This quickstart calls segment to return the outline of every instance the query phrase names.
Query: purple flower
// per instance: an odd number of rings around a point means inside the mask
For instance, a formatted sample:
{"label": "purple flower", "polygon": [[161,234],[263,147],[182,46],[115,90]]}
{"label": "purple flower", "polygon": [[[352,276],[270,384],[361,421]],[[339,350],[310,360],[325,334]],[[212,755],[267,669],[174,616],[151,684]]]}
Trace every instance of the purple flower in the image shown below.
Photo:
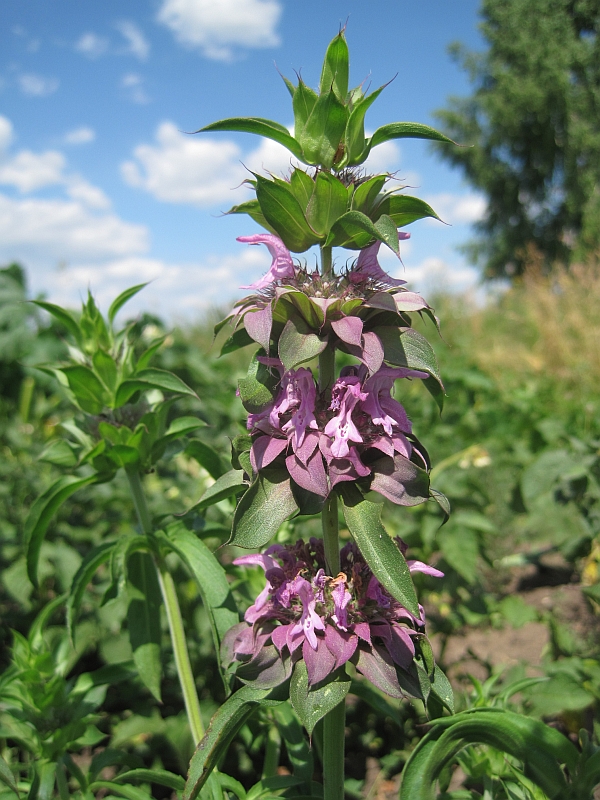
{"label": "purple flower", "polygon": [[[405,285],[407,281],[394,279],[380,267],[377,257],[381,245],[381,241],[376,241],[365,249],[361,250],[355,266],[350,272],[348,276],[351,283],[358,284],[371,280],[381,284],[387,288],[399,287]],[[410,239],[410,233],[398,231],[398,237],[399,241]]]}
{"label": "purple flower", "polygon": [[[336,577],[326,576],[323,542],[312,538],[308,544],[300,540],[293,545],[273,545],[263,554],[247,555],[233,561],[238,566],[260,566],[265,570],[266,586],[245,614],[245,621],[234,627],[225,637],[222,652],[226,667],[233,663],[250,666],[253,675],[263,669],[273,669],[273,660],[264,656],[274,648],[283,663],[305,661],[310,686],[326,679],[331,672],[351,660],[362,673],[378,687],[395,697],[403,697],[399,670],[410,670],[420,641],[424,636],[425,617],[422,608],[418,619],[388,593],[373,574],[355,544],[350,542],[341,551],[341,571]],[[442,572],[419,561],[408,561],[409,569],[441,578]],[[404,543],[397,539],[399,549],[406,550]],[[288,674],[282,667],[277,674]]]}
{"label": "purple flower", "polygon": [[254,245],[261,244],[265,244],[272,256],[272,263],[270,268],[266,274],[258,281],[250,285],[239,287],[245,289],[263,289],[275,281],[295,277],[295,270],[290,253],[281,240],[277,236],[270,234],[255,234],[250,236],[237,237],[237,241]]}
{"label": "purple flower", "polygon": [[333,441],[330,445],[331,453],[337,458],[348,457],[349,451],[348,441],[363,443],[363,439],[352,419],[352,412],[359,401],[367,399],[367,394],[362,393],[358,377],[349,377],[342,377],[337,380],[332,389],[332,398],[330,409],[338,412],[326,425],[324,431],[326,436],[333,437]]}

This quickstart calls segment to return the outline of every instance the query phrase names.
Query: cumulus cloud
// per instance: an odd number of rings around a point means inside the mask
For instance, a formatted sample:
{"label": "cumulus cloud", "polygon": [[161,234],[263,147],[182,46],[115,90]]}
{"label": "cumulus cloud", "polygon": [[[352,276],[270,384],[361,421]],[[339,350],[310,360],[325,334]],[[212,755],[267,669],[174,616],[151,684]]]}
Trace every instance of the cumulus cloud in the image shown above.
{"label": "cumulus cloud", "polygon": [[13,127],[10,120],[0,115],[0,153],[7,150],[13,139]]}
{"label": "cumulus cloud", "polygon": [[131,21],[123,20],[118,22],[114,25],[127,42],[126,52],[137,57],[140,61],[145,61],[149,55],[150,45],[141,30]]}
{"label": "cumulus cloud", "polygon": [[92,32],[87,32],[79,38],[75,45],[75,50],[85,56],[91,59],[95,59],[105,54],[108,50],[109,46],[109,42],[107,38],[99,36]]}
{"label": "cumulus cloud", "polygon": [[122,176],[128,184],[145,190],[161,201],[176,203],[187,203],[202,207],[209,207],[224,203],[237,203],[249,197],[248,189],[240,184],[251,175],[248,170],[263,171],[267,166],[274,174],[287,172],[294,160],[283,146],[266,139],[254,150],[244,155],[237,144],[225,138],[214,139],[204,136],[194,136],[181,133],[172,122],[162,122],[156,132],[156,144],[140,144],[134,151],[134,159],[121,165]]}
{"label": "cumulus cloud", "polygon": [[24,94],[31,97],[45,97],[55,92],[59,86],[59,80],[51,77],[46,77],[32,73],[23,74],[18,77],[18,83],[19,87]]}
{"label": "cumulus cloud", "polygon": [[462,195],[443,193],[427,197],[426,200],[436,212],[441,219],[450,224],[467,224],[475,222],[483,218],[487,208],[487,203],[483,196],[473,193]]}
{"label": "cumulus cloud", "polygon": [[227,61],[233,58],[237,48],[257,48],[278,46],[280,42],[276,29],[282,10],[281,4],[276,0],[221,0],[217,3],[212,0],[163,0],[157,16],[158,21],[170,29],[178,41],[185,46],[199,49],[208,58]]}
{"label": "cumulus cloud", "polygon": [[127,93],[130,100],[137,104],[145,104],[150,102],[150,98],[147,94],[143,86],[143,79],[139,74],[133,73],[128,73],[121,78],[121,86]]}
{"label": "cumulus cloud", "polygon": [[56,151],[50,151],[40,154],[25,150],[0,165],[0,184],[15,186],[22,193],[28,193],[50,185],[63,182],[63,171],[66,163],[63,155]]}
{"label": "cumulus cloud", "polygon": [[94,130],[87,126],[81,126],[66,133],[64,137],[64,143],[71,145],[76,145],[88,143],[94,141],[96,135]]}

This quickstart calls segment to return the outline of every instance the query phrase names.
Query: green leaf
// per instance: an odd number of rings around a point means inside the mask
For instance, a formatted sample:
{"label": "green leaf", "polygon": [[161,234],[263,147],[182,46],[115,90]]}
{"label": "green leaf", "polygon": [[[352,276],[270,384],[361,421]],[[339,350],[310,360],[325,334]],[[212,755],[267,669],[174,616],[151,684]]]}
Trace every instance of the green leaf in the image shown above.
{"label": "green leaf", "polygon": [[217,451],[207,444],[197,439],[193,439],[188,443],[184,452],[185,455],[196,460],[215,480],[225,473],[226,470],[221,457]]}
{"label": "green leaf", "polygon": [[161,662],[160,658],[161,640],[160,609],[162,600],[155,564],[149,553],[135,552],[128,558],[127,569],[127,587],[129,600],[127,616],[130,640],[135,664],[140,678],[156,699],[160,701]]}
{"label": "green leaf", "polygon": [[286,371],[291,370],[313,359],[326,349],[328,342],[327,336],[320,337],[313,333],[306,323],[301,318],[290,318],[286,324],[281,334],[278,347],[279,357],[283,364]]}
{"label": "green leaf", "polygon": [[309,687],[307,669],[305,661],[301,660],[296,663],[290,685],[290,701],[299,718],[309,735],[311,736],[315,726],[323,717],[344,700],[349,691],[351,684],[350,680],[335,679],[323,685]]}
{"label": "green leaf", "polygon": [[152,783],[170,788],[176,791],[183,791],[185,784],[184,778],[180,776],[163,769],[154,769],[138,768],[119,774],[114,781],[120,784],[128,781],[137,782]]}
{"label": "green leaf", "polygon": [[258,353],[263,351],[257,351],[251,359],[246,377],[239,380],[238,385],[239,393],[241,401],[245,409],[249,413],[256,413],[273,400],[276,381],[268,368],[257,360]]}
{"label": "green leaf", "polygon": [[363,249],[376,240],[381,241],[391,248],[394,252],[399,253],[398,236],[395,226],[392,235],[390,225],[387,220],[375,224],[364,214],[358,211],[348,211],[333,224],[325,245],[345,247],[351,249]]}
{"label": "green leaf", "polygon": [[301,208],[305,211],[312,196],[315,184],[312,178],[302,169],[297,168],[292,171],[290,178],[290,187]]}
{"label": "green leaf", "polygon": [[200,129],[194,133],[217,131],[231,131],[252,133],[275,141],[283,145],[300,160],[304,160],[302,150],[297,140],[291,136],[285,127],[271,120],[255,117],[229,118],[212,123]]}
{"label": "green leaf", "polygon": [[479,542],[476,532],[468,528],[457,526],[453,529],[446,528],[438,533],[438,543],[445,560],[467,583],[472,584],[476,582],[478,574]]}
{"label": "green leaf", "polygon": [[443,386],[436,357],[432,347],[423,336],[412,328],[397,328],[389,326],[383,326],[372,329],[380,339],[384,348],[384,359],[393,365],[406,367],[427,372],[435,379],[443,391]]}
{"label": "green leaf", "polygon": [[221,642],[224,636],[231,627],[239,622],[239,615],[224,569],[213,554],[199,538],[186,528],[181,522],[167,526],[166,535],[171,547],[183,560],[196,580],[199,588],[203,603],[208,613],[212,623],[216,652],[219,652]]}
{"label": "green leaf", "polygon": [[386,182],[388,176],[382,175],[376,175],[359,185],[354,192],[352,202],[352,210],[359,211],[368,215],[376,199]]}
{"label": "green leaf", "polygon": [[93,355],[92,361],[95,371],[108,391],[112,393],[116,387],[117,377],[117,367],[114,360],[110,354],[99,348]]}
{"label": "green leaf", "polygon": [[7,763],[0,754],[0,781],[7,786],[19,797],[19,793],[16,781],[12,771]]}
{"label": "green leaf", "polygon": [[320,80],[320,93],[324,94],[333,90],[340,101],[345,103],[348,92],[349,68],[349,53],[347,44],[344,37],[343,31],[341,31],[330,43],[327,49],[323,65]]}
{"label": "green leaf", "polygon": [[129,288],[123,291],[112,303],[108,312],[108,318],[110,323],[112,324],[118,312],[127,302],[149,284],[146,282]]}
{"label": "green leaf", "polygon": [[176,419],[172,422],[165,434],[157,439],[152,446],[152,456],[153,460],[158,460],[164,452],[166,446],[171,442],[184,438],[201,427],[205,427],[206,423],[197,417],[189,416],[184,416]]}
{"label": "green leaf", "polygon": [[318,98],[317,94],[304,83],[300,77],[298,85],[295,89],[293,96],[294,128],[295,138],[300,143],[304,128]]}
{"label": "green leaf", "polygon": [[74,366],[61,367],[60,370],[66,376],[69,386],[75,397],[76,401],[82,410],[95,415],[100,414],[105,406],[109,405],[110,400],[104,387],[92,370],[85,366],[81,365],[72,365]]}
{"label": "green leaf", "polygon": [[75,466],[78,460],[77,456],[72,447],[63,439],[59,439],[51,442],[38,457],[38,460],[54,464],[59,466],[70,467]]}
{"label": "green leaf", "polygon": [[564,736],[556,730],[535,719],[497,708],[470,709],[451,717],[436,720],[432,728],[420,741],[411,754],[404,768],[399,800],[435,800],[436,794],[435,788],[437,780],[445,766],[450,764],[458,752],[469,744],[485,744],[515,757],[523,762],[525,774],[543,790],[551,800],[562,800],[570,795],[560,764],[566,764],[571,774],[575,774],[578,752],[575,746]]}
{"label": "green leaf", "polygon": [[274,537],[283,523],[299,510],[293,496],[287,472],[264,469],[240,500],[234,515],[231,544],[250,549],[256,549],[261,547]]}
{"label": "green leaf", "polygon": [[64,309],[56,305],[43,301],[35,300],[31,302],[49,313],[53,316],[66,328],[77,343],[81,343],[81,331],[78,323],[72,315]]}
{"label": "green leaf", "polygon": [[212,485],[208,487],[199,500],[190,510],[200,511],[219,502],[224,499],[238,494],[248,488],[244,480],[244,474],[243,470],[237,470],[233,469],[219,477]]}
{"label": "green leaf", "polygon": [[273,716],[285,745],[288,758],[293,770],[293,775],[301,779],[309,785],[313,775],[313,756],[296,715],[289,703],[285,702],[273,709]]}
{"label": "green leaf", "polygon": [[171,372],[154,368],[149,368],[139,372],[131,378],[122,382],[119,387],[116,394],[115,406],[119,407],[123,405],[138,391],[146,391],[150,389],[158,389],[169,392],[190,396],[197,398],[196,393],[186,384],[181,379]]}
{"label": "green leaf", "polygon": [[115,543],[116,542],[108,542],[99,545],[86,555],[73,578],[67,603],[67,628],[72,639],[75,640],[74,622],[80,606],[86,588],[91,581],[98,568],[110,559]]}
{"label": "green leaf", "polygon": [[445,674],[438,665],[435,665],[433,679],[431,682],[431,692],[438,698],[451,714],[454,714],[454,697],[452,687],[448,679]]}
{"label": "green leaf", "polygon": [[250,335],[249,335],[244,327],[240,327],[224,342],[219,355],[222,356],[236,351],[251,344],[256,344]]}
{"label": "green leaf", "polygon": [[412,138],[432,140],[453,144],[457,144],[443,134],[428,126],[419,123],[405,122],[399,122],[385,125],[377,129],[371,138],[367,140],[366,147],[362,160],[366,159],[371,149],[376,146],[382,143],[393,139],[406,138]]}
{"label": "green leaf", "polygon": [[304,161],[310,164],[319,165],[329,168],[333,166],[339,146],[344,134],[348,115],[347,109],[336,96],[335,91],[327,91],[319,96],[307,121],[300,141],[303,151]]}
{"label": "green leaf", "polygon": [[366,158],[363,154],[365,150],[365,142],[364,120],[366,112],[381,93],[387,84],[373,92],[369,95],[362,98],[355,103],[349,118],[345,134],[346,161],[349,166],[362,163]]}
{"label": "green leaf", "polygon": [[148,368],[151,361],[154,355],[159,349],[166,339],[166,334],[155,339],[142,354],[137,361],[136,366],[136,371],[140,371]]}
{"label": "green leaf", "polygon": [[288,249],[294,252],[303,252],[319,241],[319,237],[314,233],[307,223],[302,209],[290,188],[286,185],[257,176],[257,185],[256,189],[257,199],[267,222],[273,227]]}
{"label": "green leaf", "polygon": [[306,219],[310,226],[319,234],[323,236],[327,235],[332,225],[343,215],[347,208],[348,198],[346,187],[334,176],[325,172],[319,172],[316,177],[313,192],[306,211]]}
{"label": "green leaf", "polygon": [[270,232],[276,234],[275,230],[267,221],[261,209],[259,202],[255,199],[254,199],[232,207],[226,214],[239,214],[246,213],[258,224]]}
{"label": "green leaf", "polygon": [[375,576],[388,592],[414,616],[419,617],[418,602],[409,569],[402,553],[390,537],[380,521],[382,505],[365,500],[356,486],[350,485],[342,488],[341,493],[344,515],[349,529],[367,563]]}
{"label": "green leaf", "polygon": [[388,193],[379,202],[373,215],[375,219],[379,218],[382,213],[390,217],[397,228],[403,227],[417,220],[425,218],[432,218],[441,221],[439,217],[433,209],[424,201],[414,197]]}
{"label": "green leaf", "polygon": [[98,476],[94,475],[83,478],[72,476],[64,476],[60,478],[38,497],[32,506],[24,526],[24,538],[27,549],[27,568],[29,579],[37,587],[37,568],[41,546],[50,521],[62,504],[76,491],[95,482]]}
{"label": "green leaf", "polygon": [[205,736],[198,746],[190,762],[188,777],[183,795],[183,800],[193,800],[197,797],[213,769],[217,764],[237,732],[247,721],[262,701],[268,698],[271,690],[260,689],[244,686],[236,692],[222,704],[211,720]]}
{"label": "green leaf", "polygon": [[90,792],[95,792],[102,789],[108,790],[112,793],[130,800],[151,800],[151,795],[145,791],[136,787],[119,784],[113,781],[97,780],[88,787]]}

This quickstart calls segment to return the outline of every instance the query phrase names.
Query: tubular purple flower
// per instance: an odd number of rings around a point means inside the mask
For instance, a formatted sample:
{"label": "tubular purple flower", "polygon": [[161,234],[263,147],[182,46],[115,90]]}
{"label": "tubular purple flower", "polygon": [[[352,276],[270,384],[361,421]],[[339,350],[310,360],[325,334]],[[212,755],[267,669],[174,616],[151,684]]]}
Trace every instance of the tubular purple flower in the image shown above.
{"label": "tubular purple flower", "polygon": [[379,371],[366,380],[363,386],[366,397],[361,403],[361,409],[370,416],[375,425],[381,425],[388,436],[392,436],[393,427],[397,426],[403,433],[411,433],[412,427],[404,409],[400,403],[391,397],[391,390],[397,378],[415,377],[424,379],[428,377],[427,373],[415,370],[400,368],[382,367]]}
{"label": "tubular purple flower", "polygon": [[[351,283],[356,284],[360,284],[370,279],[391,288],[405,285],[407,281],[394,279],[380,267],[377,257],[381,245],[381,241],[376,241],[371,245],[361,250],[355,266],[350,272],[348,276]],[[399,231],[398,236],[399,241],[410,239],[410,234],[405,232]]]}
{"label": "tubular purple flower", "polygon": [[367,395],[362,392],[358,377],[348,376],[350,377],[340,377],[333,386],[330,410],[335,410],[339,412],[326,424],[324,431],[325,435],[333,437],[333,441],[330,446],[331,452],[335,458],[343,458],[348,456],[350,450],[348,442],[362,443],[363,439],[352,419],[352,412],[358,402],[367,399]]}
{"label": "tubular purple flower", "polygon": [[295,270],[290,252],[285,246],[281,239],[274,235],[270,234],[255,234],[250,236],[237,237],[237,241],[253,245],[264,244],[266,245],[273,259],[271,266],[267,273],[258,281],[250,285],[239,287],[243,289],[263,289],[275,281],[295,277]]}

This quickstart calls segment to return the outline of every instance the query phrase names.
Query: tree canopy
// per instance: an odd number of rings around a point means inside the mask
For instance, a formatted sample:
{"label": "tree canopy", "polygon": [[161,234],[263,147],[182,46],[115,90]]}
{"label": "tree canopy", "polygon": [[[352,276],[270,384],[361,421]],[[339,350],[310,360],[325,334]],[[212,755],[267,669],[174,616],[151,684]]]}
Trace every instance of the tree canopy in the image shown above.
{"label": "tree canopy", "polygon": [[474,89],[470,97],[449,99],[447,108],[435,112],[447,135],[468,147],[438,150],[440,157],[461,168],[469,182],[487,197],[487,215],[476,225],[477,237],[466,247],[489,278],[519,275],[534,254],[547,269],[557,262],[566,264],[598,253],[600,246],[600,44],[598,40],[600,0],[483,0],[481,29],[490,47],[480,54],[454,43],[451,51],[469,74]]}

